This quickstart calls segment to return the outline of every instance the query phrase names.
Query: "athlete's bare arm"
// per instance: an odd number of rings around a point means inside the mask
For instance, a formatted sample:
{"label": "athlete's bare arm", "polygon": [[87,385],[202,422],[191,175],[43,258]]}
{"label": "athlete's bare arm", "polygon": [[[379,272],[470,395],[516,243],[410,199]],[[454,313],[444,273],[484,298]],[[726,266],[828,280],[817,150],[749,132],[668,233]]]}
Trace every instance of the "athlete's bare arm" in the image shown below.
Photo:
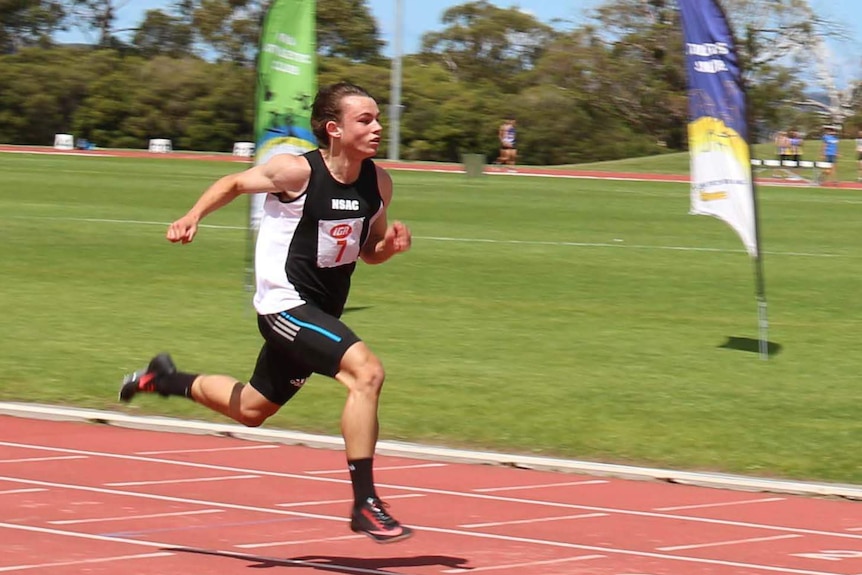
{"label": "athlete's bare arm", "polygon": [[412,240],[410,230],[401,221],[396,221],[389,225],[387,219],[387,209],[391,201],[393,190],[391,176],[383,169],[377,166],[378,187],[384,206],[382,212],[372,225],[367,238],[361,249],[360,255],[363,261],[369,264],[378,264],[386,261],[396,254],[406,251],[410,248]]}
{"label": "athlete's bare arm", "polygon": [[229,203],[241,194],[267,192],[275,192],[285,194],[289,200],[303,192],[310,176],[310,166],[304,158],[288,154],[276,155],[265,163],[238,173],[226,175],[215,182],[205,191],[190,210],[181,218],[172,223],[169,227],[165,237],[172,242],[190,243],[196,235],[199,221],[207,215]]}

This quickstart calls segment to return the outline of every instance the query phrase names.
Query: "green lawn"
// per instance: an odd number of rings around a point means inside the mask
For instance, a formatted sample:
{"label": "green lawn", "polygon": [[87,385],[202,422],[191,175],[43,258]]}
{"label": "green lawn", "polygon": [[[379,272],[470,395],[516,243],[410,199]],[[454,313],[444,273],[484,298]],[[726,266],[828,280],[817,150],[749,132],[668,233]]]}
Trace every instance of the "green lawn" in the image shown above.
{"label": "green lawn", "polygon": [[[383,359],[388,373],[381,410],[383,438],[621,463],[852,483],[862,482],[857,446],[862,438],[862,388],[858,383],[862,262],[859,192],[832,188],[759,188],[771,342],[780,349],[767,362],[742,346],[758,337],[753,266],[731,228],[716,219],[688,215],[688,185],[546,178],[486,177],[471,179],[459,174],[393,172],[397,192],[390,216],[407,221],[414,233],[414,250],[381,266],[359,266],[345,319]],[[140,367],[154,353],[167,349],[183,369],[249,376],[260,344],[244,278],[246,203],[244,198],[209,217],[195,242],[184,247],[164,241],[165,225],[186,211],[209,182],[239,166],[213,162],[0,154],[0,312],[4,329],[0,368],[0,400],[28,401],[225,421],[187,400],[145,397],[128,407],[115,403],[117,384],[124,373]],[[266,425],[335,434],[345,393],[336,382],[315,376],[292,402]]]}
{"label": "green lawn", "polygon": [[[561,167],[572,169],[645,173],[674,174],[689,174],[689,155],[687,151],[681,153],[671,153],[655,156],[600,162],[579,164]],[[842,140],[839,147],[839,154],[836,176],[840,181],[857,181],[859,174],[854,140]],[[820,140],[808,140],[804,142],[802,159],[812,161],[822,161]],[[753,146],[751,152],[752,158],[761,159],[777,159],[775,148],[774,144],[758,144]],[[810,172],[804,169],[799,172],[805,174]],[[768,171],[764,175],[771,175]]]}

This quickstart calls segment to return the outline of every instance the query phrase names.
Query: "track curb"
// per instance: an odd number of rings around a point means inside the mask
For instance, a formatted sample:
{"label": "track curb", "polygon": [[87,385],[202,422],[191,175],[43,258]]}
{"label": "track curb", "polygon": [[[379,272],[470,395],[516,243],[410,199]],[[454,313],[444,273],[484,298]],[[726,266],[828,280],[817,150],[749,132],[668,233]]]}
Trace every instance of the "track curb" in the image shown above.
{"label": "track curb", "polygon": [[[377,454],[462,463],[495,465],[537,470],[584,474],[629,479],[662,481],[671,483],[737,490],[817,496],[862,500],[862,486],[826,483],[817,483],[664,469],[483,451],[475,451],[384,440],[377,443]],[[143,430],[224,436],[247,440],[328,449],[344,449],[341,437],[312,434],[288,430],[261,428],[249,428],[233,424],[222,424],[193,420],[186,420],[157,416],[136,416],[118,412],[15,402],[0,402],[0,415],[34,419],[96,423]]]}

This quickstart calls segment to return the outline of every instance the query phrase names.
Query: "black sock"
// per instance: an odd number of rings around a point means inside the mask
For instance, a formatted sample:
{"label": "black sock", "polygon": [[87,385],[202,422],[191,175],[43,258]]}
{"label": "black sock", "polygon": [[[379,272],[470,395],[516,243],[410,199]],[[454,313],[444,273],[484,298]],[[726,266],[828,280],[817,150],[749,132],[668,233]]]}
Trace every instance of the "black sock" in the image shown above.
{"label": "black sock", "polygon": [[354,506],[357,508],[363,505],[366,500],[370,497],[377,497],[374,486],[373,473],[373,458],[363,458],[365,459],[348,460],[348,467],[350,474],[354,497]]}
{"label": "black sock", "polygon": [[181,372],[176,372],[159,377],[158,386],[160,392],[169,395],[176,395],[191,398],[191,387],[198,375]]}

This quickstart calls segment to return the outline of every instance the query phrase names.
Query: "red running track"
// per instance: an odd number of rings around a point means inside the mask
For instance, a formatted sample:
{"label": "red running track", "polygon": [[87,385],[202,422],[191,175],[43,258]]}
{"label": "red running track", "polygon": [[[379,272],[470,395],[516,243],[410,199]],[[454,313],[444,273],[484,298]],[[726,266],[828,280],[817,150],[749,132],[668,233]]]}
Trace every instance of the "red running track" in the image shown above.
{"label": "red running track", "polygon": [[853,575],[862,573],[862,503],[766,493],[756,493],[478,465],[378,456],[375,473],[381,496],[390,503],[394,515],[417,530],[412,540],[381,546],[347,528],[350,488],[342,452],[218,437],[135,430],[88,423],[50,421],[0,416],[0,549],[0,573],[163,575],[169,573],[226,575],[254,573],[253,567],[296,575],[330,573],[361,575],[487,573],[493,575],[739,575],[760,574]]}

